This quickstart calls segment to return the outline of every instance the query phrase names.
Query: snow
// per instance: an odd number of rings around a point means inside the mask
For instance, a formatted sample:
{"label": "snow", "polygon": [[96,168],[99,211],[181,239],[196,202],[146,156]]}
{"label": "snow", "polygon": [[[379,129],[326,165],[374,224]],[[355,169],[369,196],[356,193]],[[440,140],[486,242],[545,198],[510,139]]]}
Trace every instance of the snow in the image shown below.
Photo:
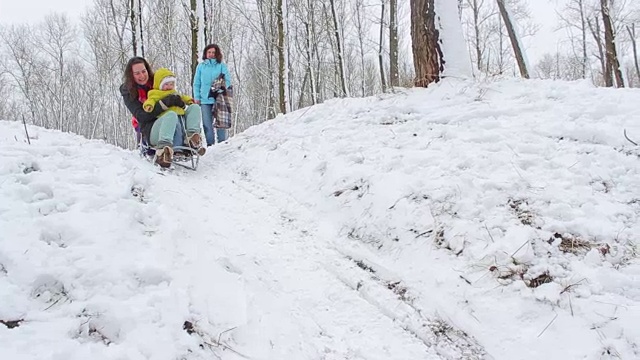
{"label": "snow", "polygon": [[0,121],[0,321],[20,321],[17,327],[0,326],[0,359],[505,359],[628,359],[640,357],[640,264],[637,257],[640,228],[640,149],[623,140],[622,129],[638,139],[640,130],[636,106],[639,90],[593,88],[586,82],[523,81],[471,82],[448,78],[426,89],[399,89],[398,93],[360,99],[336,99],[279,117],[209,149],[196,173],[181,169],[162,173],[135,153],[72,135],[29,126],[32,145],[26,143],[22,123]]}
{"label": "snow", "polygon": [[441,30],[440,33],[446,63],[444,69],[443,76],[456,77],[466,79],[471,79],[473,75],[471,60],[466,44],[463,33],[459,15],[458,2],[449,0],[437,0],[435,3],[435,11],[438,17],[436,22]]}

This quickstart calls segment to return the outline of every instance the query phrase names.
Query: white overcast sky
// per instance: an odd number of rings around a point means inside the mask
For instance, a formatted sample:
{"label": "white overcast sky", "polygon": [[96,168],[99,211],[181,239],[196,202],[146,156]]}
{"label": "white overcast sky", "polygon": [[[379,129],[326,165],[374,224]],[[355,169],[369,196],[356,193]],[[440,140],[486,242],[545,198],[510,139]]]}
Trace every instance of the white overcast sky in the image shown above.
{"label": "white overcast sky", "polygon": [[84,9],[92,4],[93,0],[0,0],[0,24],[35,23],[40,21],[48,14],[53,12],[66,13],[73,18],[78,18],[84,11]]}
{"label": "white overcast sky", "polygon": [[[45,15],[54,12],[66,13],[73,18],[79,18],[86,8],[92,4],[93,0],[0,0],[0,24],[6,25],[29,22],[34,23],[41,21]],[[535,38],[530,38],[525,41],[527,48],[527,55],[532,66],[545,52],[555,52],[559,45],[558,40],[564,34],[555,31],[557,20],[556,10],[564,0],[527,0],[535,21],[540,24],[541,28]]]}

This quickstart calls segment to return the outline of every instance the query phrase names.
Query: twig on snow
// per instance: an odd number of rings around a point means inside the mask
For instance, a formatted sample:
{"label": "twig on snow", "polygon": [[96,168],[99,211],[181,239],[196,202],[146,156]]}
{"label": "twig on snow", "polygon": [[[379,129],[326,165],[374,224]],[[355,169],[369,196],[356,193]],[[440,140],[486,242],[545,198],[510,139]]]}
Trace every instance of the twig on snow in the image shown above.
{"label": "twig on snow", "polygon": [[523,248],[528,242],[529,244],[529,240],[526,240],[515,252],[510,255],[510,257],[514,258],[513,257],[517,252]]}
{"label": "twig on snow", "polygon": [[495,241],[486,224],[484,224],[484,226],[492,242],[496,242]]}
{"label": "twig on snow", "polygon": [[627,134],[626,129],[624,129],[624,136],[626,139],[628,141],[633,144],[633,145],[638,146],[638,143],[637,143],[629,138]]}
{"label": "twig on snow", "polygon": [[558,316],[557,312],[554,317],[549,323],[542,331],[537,337],[539,338],[551,325],[556,319]]}
{"label": "twig on snow", "polygon": [[570,290],[574,287],[578,285],[583,281],[587,279],[585,277],[577,282],[569,285],[564,288],[560,293],[561,294],[562,294]]}

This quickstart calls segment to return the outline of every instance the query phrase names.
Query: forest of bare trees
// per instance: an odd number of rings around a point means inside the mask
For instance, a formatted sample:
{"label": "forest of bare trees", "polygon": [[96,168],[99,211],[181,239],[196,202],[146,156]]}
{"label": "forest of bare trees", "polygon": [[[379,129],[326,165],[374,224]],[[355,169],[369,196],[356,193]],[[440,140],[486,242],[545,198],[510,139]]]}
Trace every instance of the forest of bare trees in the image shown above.
{"label": "forest of bare trees", "polygon": [[558,31],[565,33],[566,45],[541,57],[537,64],[527,64],[526,42],[536,35],[538,27],[532,19],[525,0],[458,0],[454,16],[443,11],[446,0],[255,0],[240,2],[233,0],[95,0],[80,19],[71,19],[63,14],[53,13],[37,24],[0,25],[0,119],[21,120],[44,127],[72,132],[127,148],[134,146],[128,114],[117,91],[125,63],[133,55],[146,57],[154,68],[169,67],[178,75],[178,89],[191,94],[191,77],[206,43],[220,44],[233,79],[235,90],[235,122],[232,135],[254,125],[288,112],[322,102],[333,97],[367,96],[390,91],[395,87],[426,86],[441,79],[447,65],[447,44],[442,42],[443,22],[463,29],[465,44],[461,44],[466,51],[448,57],[463,57],[473,64],[469,74],[479,80],[490,77],[507,76],[570,80],[589,79],[599,86],[640,86],[636,41],[639,5],[629,0],[564,0],[564,10],[548,15],[559,18]]}

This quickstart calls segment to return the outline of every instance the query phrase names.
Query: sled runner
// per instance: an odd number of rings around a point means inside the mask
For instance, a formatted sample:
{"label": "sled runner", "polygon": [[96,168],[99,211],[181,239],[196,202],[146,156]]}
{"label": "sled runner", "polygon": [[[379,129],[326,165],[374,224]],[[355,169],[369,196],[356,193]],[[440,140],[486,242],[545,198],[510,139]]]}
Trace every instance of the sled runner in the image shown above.
{"label": "sled runner", "polygon": [[[186,138],[186,128],[184,116],[178,116],[183,136],[184,137],[182,146],[173,146],[173,158],[172,165],[176,165],[191,170],[196,170],[198,166],[200,157],[197,150],[187,145],[189,143]],[[137,121],[133,121],[132,124],[135,131],[136,141],[138,145],[140,156],[146,158],[154,164],[156,164],[156,149],[154,148],[143,138],[140,127]]]}

